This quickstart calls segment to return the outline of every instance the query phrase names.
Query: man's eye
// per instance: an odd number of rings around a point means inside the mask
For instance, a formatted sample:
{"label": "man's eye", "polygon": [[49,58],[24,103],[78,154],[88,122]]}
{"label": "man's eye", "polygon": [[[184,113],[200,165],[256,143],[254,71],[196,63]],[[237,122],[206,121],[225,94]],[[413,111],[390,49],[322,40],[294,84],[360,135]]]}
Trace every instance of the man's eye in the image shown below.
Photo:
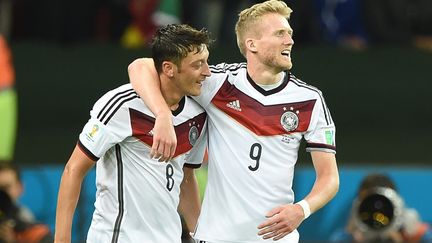
{"label": "man's eye", "polygon": [[203,62],[202,61],[198,61],[200,62],[195,63],[194,67],[197,68],[201,68],[203,66]]}

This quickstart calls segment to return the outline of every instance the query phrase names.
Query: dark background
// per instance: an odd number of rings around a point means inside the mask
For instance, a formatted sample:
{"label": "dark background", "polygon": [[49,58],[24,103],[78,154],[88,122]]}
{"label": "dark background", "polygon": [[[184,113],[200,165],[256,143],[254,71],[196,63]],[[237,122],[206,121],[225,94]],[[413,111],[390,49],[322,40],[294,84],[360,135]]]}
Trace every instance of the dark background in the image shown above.
{"label": "dark background", "polygon": [[[360,52],[356,52],[329,46],[304,46],[297,48],[294,45],[293,54],[294,67],[292,71],[300,79],[320,88],[323,92],[337,127],[337,157],[340,165],[351,164],[427,164],[431,161],[428,149],[432,133],[432,106],[430,91],[432,87],[430,75],[432,64],[432,55],[409,47],[389,47],[373,48]],[[16,161],[23,163],[65,163],[70,155],[80,132],[89,117],[89,112],[94,102],[107,91],[124,83],[128,82],[127,65],[136,58],[149,55],[148,49],[127,50],[115,44],[85,44],[63,45],[49,43],[20,41],[12,44],[17,75],[17,90],[19,97],[19,129],[17,138]],[[211,50],[210,62],[214,64],[224,61],[234,62],[243,60],[236,48],[220,48]]]}

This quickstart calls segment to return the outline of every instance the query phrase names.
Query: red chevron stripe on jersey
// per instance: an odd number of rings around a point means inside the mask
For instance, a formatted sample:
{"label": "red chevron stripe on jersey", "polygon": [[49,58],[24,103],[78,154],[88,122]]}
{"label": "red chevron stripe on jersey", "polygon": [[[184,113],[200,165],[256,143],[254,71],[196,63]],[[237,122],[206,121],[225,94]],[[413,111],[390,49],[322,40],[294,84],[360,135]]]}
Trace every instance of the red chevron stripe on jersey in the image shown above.
{"label": "red chevron stripe on jersey", "polygon": [[[243,93],[227,81],[226,80],[211,102],[222,111],[248,129],[257,135],[264,136],[278,135],[297,132],[303,132],[307,130],[310,124],[312,111],[317,100],[309,100],[301,102],[277,104],[275,105],[264,105]],[[290,132],[284,129],[281,123],[281,116],[288,111],[296,113],[299,119],[298,127],[294,130]],[[238,100],[240,107],[237,108],[233,108],[230,102]],[[254,119],[254,117],[262,117],[259,119]]]}
{"label": "red chevron stripe on jersey", "polygon": [[[192,127],[195,126],[198,130],[197,137],[201,134],[206,118],[206,113],[201,113],[195,117],[175,126],[175,130],[177,137],[177,147],[175,152],[174,157],[185,153],[189,151],[192,147],[190,140],[190,132]],[[130,119],[131,123],[132,131],[132,135],[151,147],[153,142],[153,135],[150,131],[153,129],[155,120],[154,118],[147,115],[136,110],[129,108]]]}

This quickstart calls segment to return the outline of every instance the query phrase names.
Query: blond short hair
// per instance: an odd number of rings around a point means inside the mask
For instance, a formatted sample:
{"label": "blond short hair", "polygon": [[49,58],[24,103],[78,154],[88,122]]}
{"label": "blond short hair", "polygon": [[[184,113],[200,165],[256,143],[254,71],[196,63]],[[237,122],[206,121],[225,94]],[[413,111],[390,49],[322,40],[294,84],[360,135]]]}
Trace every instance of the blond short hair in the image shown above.
{"label": "blond short hair", "polygon": [[246,34],[251,30],[255,30],[254,26],[259,19],[263,16],[270,13],[276,13],[281,15],[288,19],[289,19],[290,15],[292,11],[286,4],[286,3],[280,0],[269,0],[264,2],[256,4],[240,12],[238,21],[237,22],[235,28],[237,39],[237,43],[241,53],[245,56],[246,48],[244,42]]}

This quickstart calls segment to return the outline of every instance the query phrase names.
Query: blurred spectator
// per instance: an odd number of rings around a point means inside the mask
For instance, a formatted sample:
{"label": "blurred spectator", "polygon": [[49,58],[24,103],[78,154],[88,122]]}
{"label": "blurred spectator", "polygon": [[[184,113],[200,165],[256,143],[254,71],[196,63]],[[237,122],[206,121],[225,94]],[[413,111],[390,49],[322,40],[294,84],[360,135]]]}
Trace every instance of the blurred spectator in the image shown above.
{"label": "blurred spectator", "polygon": [[12,0],[0,0],[0,35],[3,35],[5,39],[10,37],[11,26],[12,16]]}
{"label": "blurred spectator", "polygon": [[294,0],[285,0],[288,6],[290,6],[293,10],[290,19],[290,23],[291,27],[295,30],[293,37],[296,45],[309,44],[316,44],[322,42],[322,37],[320,31],[319,21],[319,17],[316,5],[314,0],[300,0],[302,1]]}
{"label": "blurred spectator", "polygon": [[1,199],[0,212],[0,242],[15,243],[49,243],[53,242],[53,238],[48,227],[35,221],[33,214],[25,207],[19,204],[18,200],[23,192],[23,186],[20,178],[20,174],[19,170],[8,162],[0,161],[0,195]]}
{"label": "blurred spectator", "polygon": [[[204,27],[209,29],[215,35],[217,40],[216,44],[225,47],[237,47],[235,32],[234,27],[240,12],[245,6],[249,6],[263,1],[255,0],[238,0],[234,1],[226,0],[182,0],[182,21],[191,25],[199,29]],[[292,0],[284,0],[294,11],[290,18],[290,23],[295,30],[295,44],[316,43],[321,41],[321,36],[318,18],[317,9],[313,0],[304,0],[300,1]]]}
{"label": "blurred spectator", "polygon": [[367,32],[370,37],[371,43],[376,44],[411,44],[421,49],[432,51],[432,1],[428,0],[362,0],[362,11]]}
{"label": "blurred spectator", "polygon": [[191,26],[197,29],[205,28],[209,29],[209,15],[215,12],[215,10],[211,8],[211,3],[218,0],[182,0],[182,22]]}
{"label": "blurred spectator", "polygon": [[412,18],[412,29],[415,34],[414,39],[414,45],[419,48],[430,51],[432,51],[432,0],[413,0],[409,2],[415,6],[415,7],[410,6]]}
{"label": "blurred spectator", "polygon": [[3,190],[0,189],[0,243],[9,243],[14,242],[15,238],[15,236],[13,228],[15,223],[13,219],[13,215],[14,209],[12,201],[8,194]]}
{"label": "blurred spectator", "polygon": [[355,50],[364,50],[367,46],[367,36],[363,24],[359,5],[361,0],[315,0],[319,15],[320,23],[324,40],[329,43],[334,44]]}
{"label": "blurred spectator", "polygon": [[98,0],[99,4],[95,14],[96,17],[95,22],[95,35],[97,40],[102,41],[119,41],[125,29],[130,22],[131,18],[129,8],[129,4],[130,0]]}
{"label": "blurred spectator", "polygon": [[366,176],[362,181],[358,190],[357,198],[353,202],[351,213],[345,229],[339,230],[332,234],[331,239],[332,242],[432,242],[432,229],[427,223],[423,222],[415,209],[405,207],[403,198],[398,194],[396,186],[390,177],[384,174],[375,174],[374,173]]}
{"label": "blurred spectator", "polygon": [[5,38],[0,34],[0,115],[0,160],[11,160],[13,157],[15,143],[17,120],[17,99],[14,87],[15,79],[15,74],[12,59],[12,55]]}
{"label": "blurred spectator", "polygon": [[168,25],[166,24],[180,23],[181,1],[179,0],[130,0],[130,4],[129,7],[132,19],[131,23],[126,29],[122,37],[121,41],[123,45],[128,48],[132,48],[143,47],[149,44],[157,27]]}
{"label": "blurred spectator", "polygon": [[366,29],[372,43],[376,44],[385,43],[383,44],[396,43],[408,43],[411,34],[410,31],[410,23],[408,13],[408,0],[362,0],[361,3],[362,13]]}

